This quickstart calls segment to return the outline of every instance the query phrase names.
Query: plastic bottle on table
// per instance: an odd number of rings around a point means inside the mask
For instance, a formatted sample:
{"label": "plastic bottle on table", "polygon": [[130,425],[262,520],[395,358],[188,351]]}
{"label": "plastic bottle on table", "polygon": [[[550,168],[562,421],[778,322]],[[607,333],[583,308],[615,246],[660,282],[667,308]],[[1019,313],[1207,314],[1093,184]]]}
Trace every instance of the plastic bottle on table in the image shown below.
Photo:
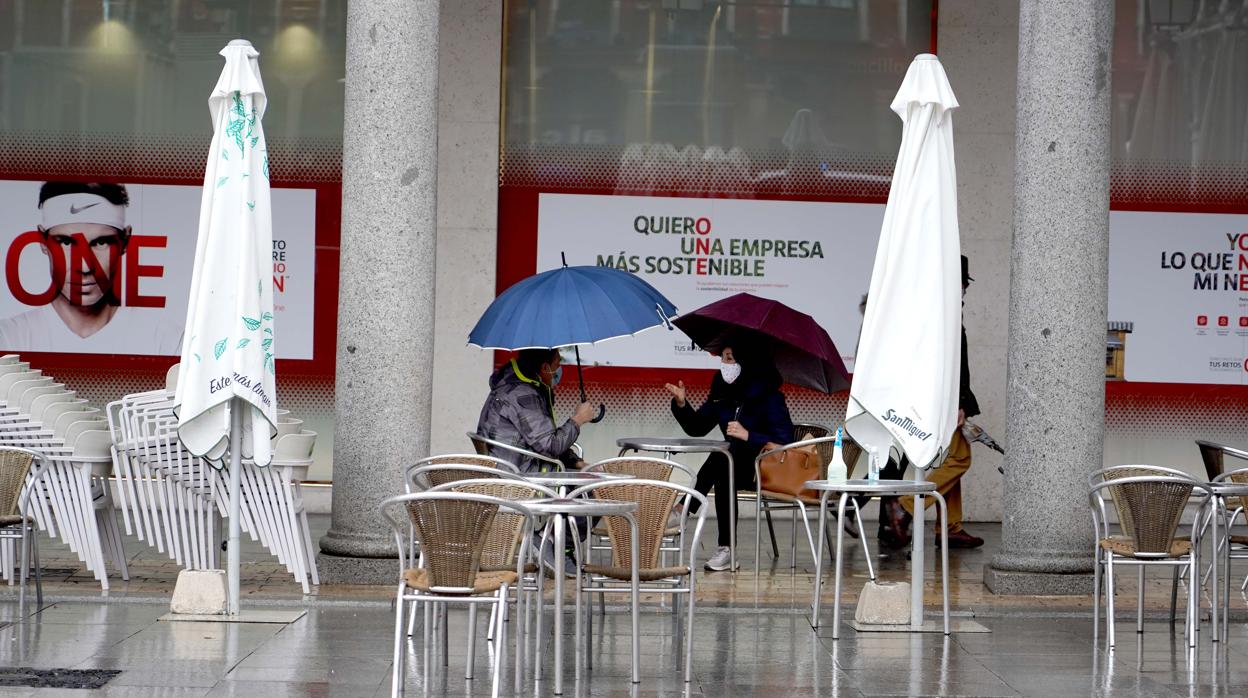
{"label": "plastic bottle on table", "polygon": [[881,469],[879,451],[875,449],[868,449],[869,457],[869,461],[868,480],[872,482],[878,481]]}
{"label": "plastic bottle on table", "polygon": [[845,481],[847,478],[847,468],[844,461],[842,447],[843,443],[842,439],[843,429],[838,427],[836,434],[831,462],[828,465],[826,478],[831,481]]}

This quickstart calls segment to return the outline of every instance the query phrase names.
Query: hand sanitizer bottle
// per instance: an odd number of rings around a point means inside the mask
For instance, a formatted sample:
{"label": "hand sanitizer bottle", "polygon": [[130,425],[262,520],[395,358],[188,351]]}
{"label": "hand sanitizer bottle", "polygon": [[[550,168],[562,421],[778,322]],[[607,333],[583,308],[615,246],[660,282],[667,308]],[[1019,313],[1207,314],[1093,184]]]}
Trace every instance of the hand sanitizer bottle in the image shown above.
{"label": "hand sanitizer bottle", "polygon": [[869,461],[868,480],[872,482],[878,481],[881,468],[880,463],[880,458],[878,450],[874,449],[868,449],[869,455]]}
{"label": "hand sanitizer bottle", "polygon": [[844,482],[847,478],[847,468],[844,460],[842,448],[843,443],[842,438],[843,428],[838,428],[836,434],[831,462],[828,464],[826,478],[830,481],[839,481]]}

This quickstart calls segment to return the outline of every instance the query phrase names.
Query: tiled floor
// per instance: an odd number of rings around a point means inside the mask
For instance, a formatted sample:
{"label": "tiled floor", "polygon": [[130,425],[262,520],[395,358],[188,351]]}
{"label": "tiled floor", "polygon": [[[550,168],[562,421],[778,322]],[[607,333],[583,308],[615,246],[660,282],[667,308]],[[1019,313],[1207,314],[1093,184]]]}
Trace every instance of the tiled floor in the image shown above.
{"label": "tiled floor", "polygon": [[[992,633],[955,635],[858,633],[846,627],[834,642],[828,624],[812,632],[806,617],[813,579],[809,552],[800,550],[795,570],[788,567],[789,526],[779,526],[783,561],[754,574],[752,522],[742,524],[744,570],[736,574],[712,573],[699,576],[699,608],[693,634],[693,681],[685,685],[671,612],[651,602],[643,608],[641,684],[629,685],[629,625],[622,607],[609,607],[606,618],[595,622],[592,666],[579,684],[573,679],[571,622],[567,628],[567,696],[760,696],[963,695],[983,696],[1134,695],[1248,695],[1248,632],[1237,615],[1225,648],[1211,642],[1206,631],[1196,652],[1189,654],[1160,617],[1168,602],[1169,582],[1161,574],[1146,587],[1151,620],[1141,636],[1124,617],[1119,626],[1119,645],[1111,656],[1093,644],[1088,598],[995,597],[982,588],[982,569],[999,543],[999,529],[986,524],[971,527],[990,541],[983,551],[951,551],[952,597],[958,617],[972,616]],[[58,569],[46,585],[51,602],[22,623],[11,595],[0,589],[0,666],[123,670],[98,694],[136,696],[373,696],[389,692],[393,623],[389,587],[322,587],[306,598],[285,572],[253,545],[244,550],[244,605],[278,604],[308,607],[308,615],[289,625],[160,622],[178,568],[143,544],[130,541],[131,582],[116,580],[107,598],[61,547],[46,544],[47,566]],[[435,657],[427,684],[419,637],[409,644],[407,689],[411,695],[489,695],[490,644],[478,642],[475,679],[465,681],[465,615],[451,612],[449,670]],[[523,695],[550,696],[550,645],[527,651]],[[908,579],[906,552],[875,552],[884,579]],[[857,548],[848,569],[846,617],[866,576]],[[0,688],[0,695],[92,695],[84,690]],[[1119,591],[1124,612],[1130,613],[1135,591],[1132,574]],[[548,680],[535,685],[531,669],[540,656]],[[936,610],[938,587],[928,584],[928,610]],[[1237,593],[1232,600],[1241,616],[1248,601]],[[318,516],[313,526],[323,530],[326,520]],[[508,646],[507,671],[515,664]],[[509,672],[505,694],[512,695]]]}

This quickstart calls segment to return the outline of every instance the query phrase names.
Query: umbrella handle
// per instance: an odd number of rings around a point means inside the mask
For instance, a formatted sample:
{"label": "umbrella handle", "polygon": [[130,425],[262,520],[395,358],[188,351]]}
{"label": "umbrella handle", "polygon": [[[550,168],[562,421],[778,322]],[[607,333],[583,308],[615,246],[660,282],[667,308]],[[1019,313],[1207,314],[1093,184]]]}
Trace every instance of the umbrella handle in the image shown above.
{"label": "umbrella handle", "polygon": [[600,403],[598,410],[597,416],[590,420],[590,423],[599,423],[604,419],[605,415],[605,404]]}

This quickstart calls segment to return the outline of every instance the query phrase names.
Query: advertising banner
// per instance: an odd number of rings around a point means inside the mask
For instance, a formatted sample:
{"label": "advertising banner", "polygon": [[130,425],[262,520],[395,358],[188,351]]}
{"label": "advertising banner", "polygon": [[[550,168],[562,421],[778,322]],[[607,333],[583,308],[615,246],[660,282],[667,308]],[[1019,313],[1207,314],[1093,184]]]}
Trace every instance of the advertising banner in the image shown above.
{"label": "advertising banner", "polygon": [[1240,385],[1248,384],[1248,215],[1114,211],[1110,214],[1109,339],[1108,373],[1112,373],[1114,361],[1120,361],[1127,381]]}
{"label": "advertising banner", "polygon": [[[0,181],[0,210],[6,213],[0,226],[0,249],[4,249],[4,287],[0,294],[0,351],[169,356],[180,355],[195,249],[202,187],[186,186],[23,181]],[[315,256],[315,190],[276,188],[272,190],[274,314],[280,333],[278,359],[312,359]]]}
{"label": "advertising banner", "polygon": [[[777,300],[812,316],[830,335],[851,372],[862,316],[858,307],[867,289],[884,212],[883,204],[866,204],[696,198],[541,194],[539,202],[537,271],[556,268],[565,256],[568,264],[609,266],[637,274],[669,298],[682,314],[741,291]],[[693,348],[684,333],[655,328],[632,338],[616,339],[581,351],[585,361],[602,365],[674,368],[708,368],[707,354]]]}

